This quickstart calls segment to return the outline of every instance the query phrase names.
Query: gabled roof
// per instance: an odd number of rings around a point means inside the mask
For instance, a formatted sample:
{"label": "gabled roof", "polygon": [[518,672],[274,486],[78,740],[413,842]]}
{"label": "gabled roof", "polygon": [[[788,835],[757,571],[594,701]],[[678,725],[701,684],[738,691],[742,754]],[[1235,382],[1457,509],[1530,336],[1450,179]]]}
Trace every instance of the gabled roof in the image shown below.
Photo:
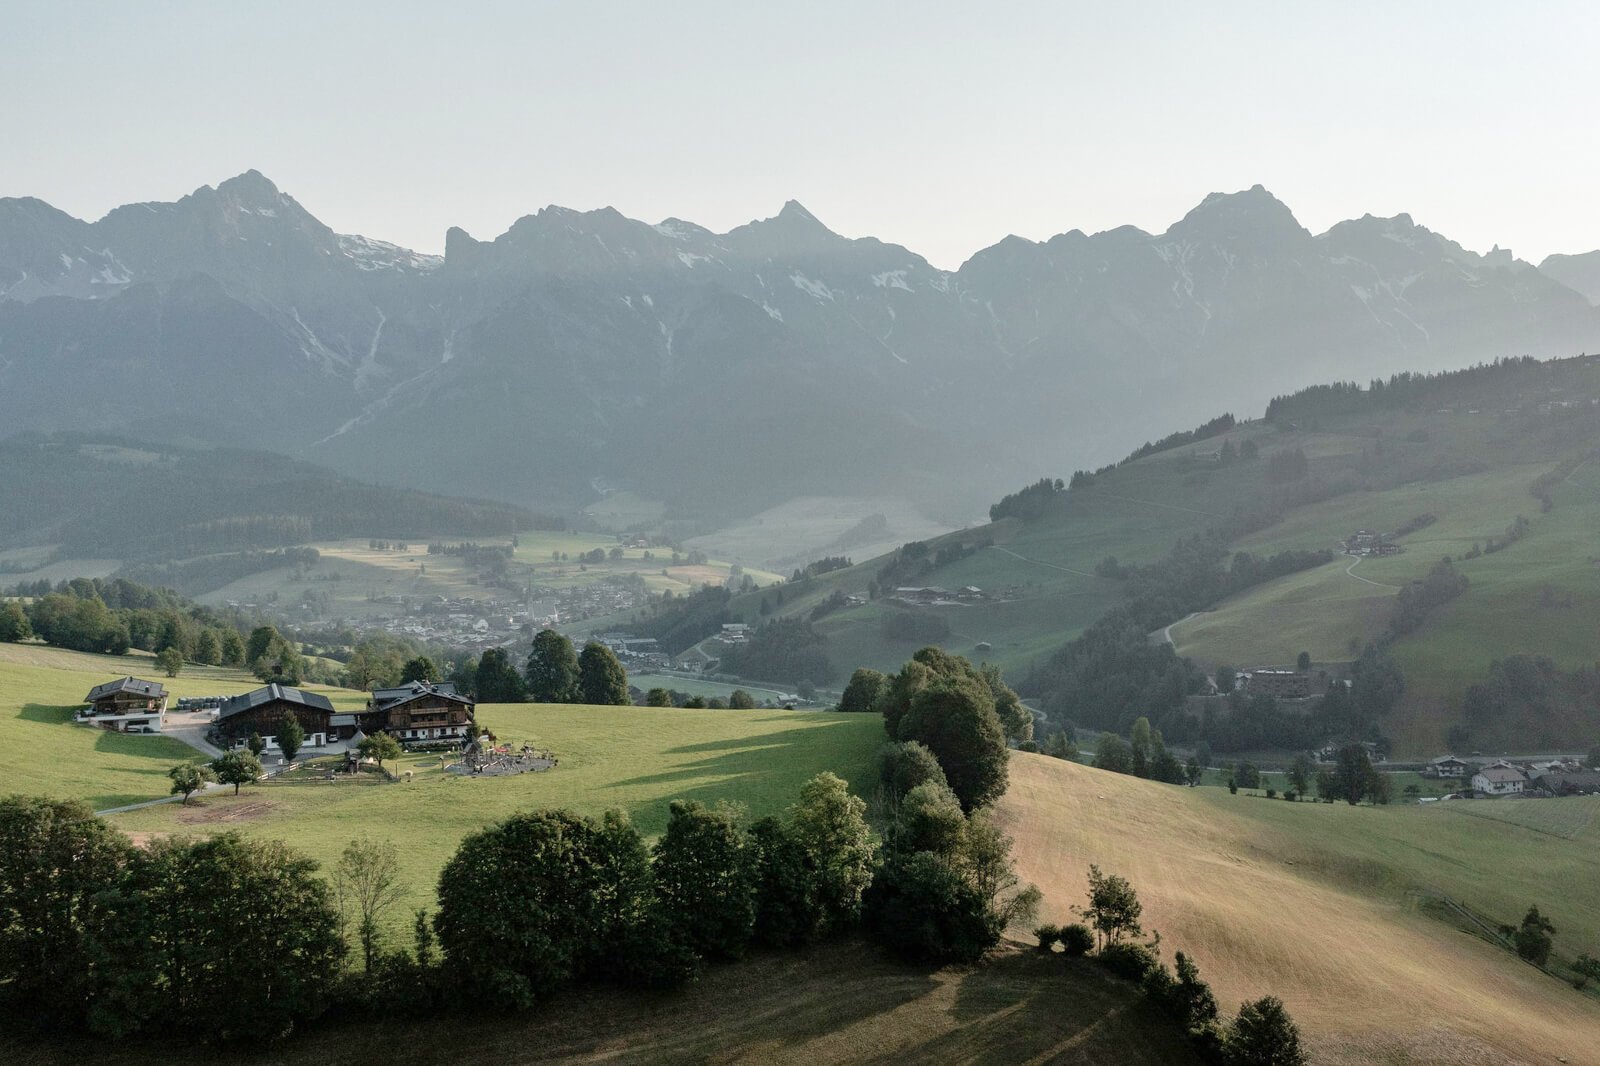
{"label": "gabled roof", "polygon": [[375,690],[371,693],[372,706],[373,710],[386,710],[425,696],[436,696],[466,705],[472,705],[471,700],[459,694],[454,684],[449,682],[433,683],[422,681],[414,681],[407,684],[393,688]]}
{"label": "gabled roof", "polygon": [[1588,792],[1600,792],[1600,771],[1588,770],[1562,772],[1556,771],[1547,772],[1537,779],[1538,785],[1552,791],[1557,791],[1567,788]]}
{"label": "gabled roof", "polygon": [[1480,771],[1476,776],[1480,776],[1491,783],[1504,783],[1522,781],[1526,781],[1526,775],[1519,770],[1509,767],[1491,766]]}
{"label": "gabled roof", "polygon": [[116,694],[124,692],[154,699],[164,698],[168,692],[159,682],[145,681],[128,676],[123,678],[96,686],[88,692],[85,702],[91,702]]}
{"label": "gabled roof", "polygon": [[272,702],[281,701],[331,713],[334,707],[327,698],[319,694],[306,692],[298,688],[274,684],[270,684],[253,691],[227,699],[220,706],[219,719],[226,718]]}

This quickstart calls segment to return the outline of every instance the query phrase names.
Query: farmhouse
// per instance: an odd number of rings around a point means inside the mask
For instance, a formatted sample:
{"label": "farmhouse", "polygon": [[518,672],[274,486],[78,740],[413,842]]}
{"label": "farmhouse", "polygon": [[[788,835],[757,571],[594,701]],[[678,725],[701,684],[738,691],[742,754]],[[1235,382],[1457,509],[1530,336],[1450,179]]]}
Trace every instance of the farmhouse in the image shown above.
{"label": "farmhouse", "polygon": [[1474,775],[1471,782],[1474,790],[1493,796],[1519,794],[1527,787],[1527,776],[1520,770],[1506,764],[1499,764],[1483,768]]}
{"label": "farmhouse", "polygon": [[1312,695],[1312,677],[1308,674],[1290,670],[1272,669],[1256,669],[1246,673],[1245,690],[1251,695],[1267,695],[1275,698],[1302,699]]}
{"label": "farmhouse", "polygon": [[1566,772],[1554,771],[1545,773],[1535,779],[1536,786],[1556,796],[1585,795],[1600,794],[1600,771],[1580,770]]}
{"label": "farmhouse", "polygon": [[1452,778],[1461,777],[1469,768],[1465,761],[1457,758],[1452,755],[1437,759],[1430,763],[1422,772],[1423,776],[1434,778]]}
{"label": "farmhouse", "polygon": [[144,733],[161,731],[167,706],[168,693],[160,683],[141,680],[129,676],[93,687],[85,698],[88,708],[78,714],[78,720],[112,731]]}
{"label": "farmhouse", "polygon": [[[406,685],[372,692],[366,710],[359,715],[359,728],[369,735],[383,730],[404,743],[420,743],[471,738],[474,729],[475,705],[472,700],[459,694],[453,684],[415,681]],[[334,725],[340,736],[347,739],[354,735],[355,728],[340,722]]]}
{"label": "farmhouse", "polygon": [[293,713],[306,735],[303,747],[321,747],[333,738],[335,709],[325,696],[274,683],[252,691],[226,700],[219,707],[218,728],[228,738],[236,741],[257,732],[268,741],[268,749],[277,747],[275,734],[286,713]]}

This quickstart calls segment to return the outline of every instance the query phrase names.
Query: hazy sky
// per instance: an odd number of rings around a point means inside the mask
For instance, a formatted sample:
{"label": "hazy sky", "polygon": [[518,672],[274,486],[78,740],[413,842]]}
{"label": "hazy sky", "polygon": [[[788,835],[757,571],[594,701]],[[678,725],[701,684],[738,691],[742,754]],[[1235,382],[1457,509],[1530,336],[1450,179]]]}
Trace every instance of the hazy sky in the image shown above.
{"label": "hazy sky", "polygon": [[1600,108],[1594,61],[1600,38],[1600,4],[1506,2],[1285,4],[977,3],[533,3],[439,2],[191,3],[0,0],[0,195],[35,195],[88,219],[121,202],[172,198],[255,166],[333,227],[438,252],[450,224],[487,239],[548,202],[584,209],[607,205],[652,222],[675,214],[721,231],[799,199],[837,232],[901,242],[947,268],[1011,232],[1032,238],[1130,223],[1159,232],[1210,192],[1266,184],[1316,233],[1343,217],[1403,212],[1481,252],[1496,242],[1525,258],[1600,248]]}

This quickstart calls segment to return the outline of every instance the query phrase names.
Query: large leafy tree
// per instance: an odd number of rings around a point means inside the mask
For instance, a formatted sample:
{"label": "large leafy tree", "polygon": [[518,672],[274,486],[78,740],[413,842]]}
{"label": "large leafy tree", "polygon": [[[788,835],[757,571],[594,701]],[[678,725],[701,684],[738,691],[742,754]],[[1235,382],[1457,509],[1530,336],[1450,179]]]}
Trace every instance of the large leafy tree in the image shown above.
{"label": "large leafy tree", "polygon": [[871,712],[877,709],[878,702],[889,681],[884,674],[866,667],[860,667],[854,671],[841,696],[838,706],[839,711],[849,713],[860,713]]}
{"label": "large leafy tree", "polygon": [[273,1039],[287,1034],[298,1022],[315,1017],[326,1005],[345,950],[330,889],[316,874],[318,864],[294,853],[281,842],[250,840],[231,832],[207,839],[158,841],[139,851],[107,905],[112,911],[101,927],[96,950],[105,963],[106,988],[96,1003],[92,1023],[101,1030],[115,1033],[156,1026],[188,1030],[223,1039]]}
{"label": "large leafy tree", "polygon": [[390,841],[380,841],[364,836],[352,841],[346,846],[334,871],[333,884],[340,909],[354,910],[358,937],[362,949],[365,969],[371,973],[380,944],[380,932],[384,915],[398,902],[402,894],[399,872],[399,855],[397,847]]}
{"label": "large leafy tree", "polygon": [[1302,1066],[1308,1061],[1300,1046],[1298,1029],[1278,997],[1268,996],[1256,1001],[1244,1003],[1228,1029],[1223,1042],[1222,1059],[1226,1066]]}
{"label": "large leafy tree", "polygon": [[487,1002],[509,1007],[528,1007],[582,976],[631,969],[654,948],[671,947],[669,940],[652,936],[659,931],[659,912],[652,907],[647,854],[637,833],[618,815],[598,824],[568,811],[542,810],[516,815],[465,838],[440,875],[435,926],[449,972],[461,986]]}
{"label": "large leafy tree", "polygon": [[991,803],[1004,794],[1008,778],[1008,753],[1004,732],[994,708],[994,700],[983,679],[960,675],[940,678],[917,693],[899,727],[901,740],[917,740],[935,753],[949,784],[965,810],[970,811]]}
{"label": "large leafy tree", "polygon": [[183,805],[187,805],[190,796],[210,782],[215,781],[215,775],[208,765],[187,762],[173,766],[167,773],[172,782],[170,793],[181,795]]}
{"label": "large leafy tree", "polygon": [[595,641],[590,641],[585,646],[578,660],[579,672],[578,689],[580,702],[593,705],[614,705],[625,706],[631,704],[626,671],[611,649]]}
{"label": "large leafy tree", "polygon": [[263,769],[259,759],[247,750],[235,749],[225,752],[211,762],[210,768],[220,783],[233,784],[237,796],[243,783],[252,783],[261,777]]}
{"label": "large leafy tree", "polygon": [[727,807],[708,808],[693,800],[673,800],[666,831],[655,846],[653,868],[657,889],[671,921],[691,948],[705,957],[741,958],[751,937],[755,921],[753,851],[747,847],[738,812]]}
{"label": "large leafy tree", "polygon": [[483,653],[477,665],[475,675],[476,694],[479,702],[488,703],[506,703],[523,702],[525,698],[525,688],[521,677],[511,665],[505,649],[493,648]]}
{"label": "large leafy tree", "polygon": [[441,678],[439,668],[430,657],[423,655],[418,655],[406,661],[403,666],[399,680],[401,684],[407,684],[418,681],[430,683],[438,682]]}
{"label": "large leafy tree", "polygon": [[801,789],[799,801],[789,809],[789,825],[811,872],[821,931],[849,928],[858,920],[863,892],[871,880],[876,841],[865,819],[866,803],[849,793],[846,782],[826,771],[810,779]]}
{"label": "large leafy tree", "polygon": [[525,669],[525,676],[529,698],[535,703],[575,703],[578,697],[579,662],[571,641],[563,635],[547,627],[535,635]]}
{"label": "large leafy tree", "polygon": [[0,1003],[17,1015],[67,1023],[80,1022],[94,995],[95,983],[89,942],[99,909],[97,896],[113,886],[133,852],[127,838],[111,829],[84,804],[20,796],[0,797]]}

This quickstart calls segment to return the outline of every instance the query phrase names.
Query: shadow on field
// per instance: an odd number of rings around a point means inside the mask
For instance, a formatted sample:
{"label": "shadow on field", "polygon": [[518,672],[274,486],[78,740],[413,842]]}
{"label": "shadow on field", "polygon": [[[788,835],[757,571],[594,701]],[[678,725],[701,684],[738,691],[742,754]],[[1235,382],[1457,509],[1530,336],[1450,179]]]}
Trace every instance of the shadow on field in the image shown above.
{"label": "shadow on field", "polygon": [[63,724],[71,721],[75,706],[52,706],[33,703],[23,704],[17,716],[21,720],[55,724]]}
{"label": "shadow on field", "polygon": [[667,754],[688,754],[735,750],[743,748],[770,746],[791,743],[797,737],[813,733],[816,727],[797,727],[755,736],[726,738],[667,749]]}
{"label": "shadow on field", "polygon": [[[836,1063],[939,1064],[1039,1061],[1136,1066],[1187,1066],[1198,1061],[1174,1026],[1160,1018],[1131,985],[1115,982],[1087,963],[1007,947],[979,966],[931,971],[900,964],[866,943],[848,939],[793,953],[761,953],[743,962],[710,966],[700,981],[678,992],[648,994],[603,987],[559,993],[527,1014],[442,1014],[437,1017],[309,1025],[278,1046],[229,1049],[227,1060],[237,1066],[422,1066],[448,1060],[499,1066],[541,1061],[623,1064],[720,1062],[825,1066]],[[154,1066],[193,1057],[190,1050],[158,1038],[103,1043],[69,1035],[48,1036],[0,1031],[0,1060],[52,1066]]]}

